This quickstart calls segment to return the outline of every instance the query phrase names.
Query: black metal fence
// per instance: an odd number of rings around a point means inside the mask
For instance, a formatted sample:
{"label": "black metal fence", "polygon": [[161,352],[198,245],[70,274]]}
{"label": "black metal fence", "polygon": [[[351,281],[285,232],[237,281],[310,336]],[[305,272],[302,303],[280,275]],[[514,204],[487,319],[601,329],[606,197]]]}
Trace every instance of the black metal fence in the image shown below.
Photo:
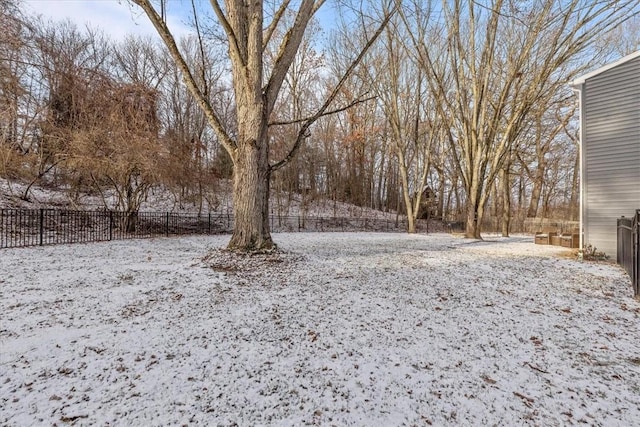
{"label": "black metal fence", "polygon": [[[230,234],[233,229],[233,216],[217,214],[198,214],[147,212],[129,213],[113,211],[78,211],[51,209],[0,209],[0,248],[4,248],[71,243],[92,242],[176,235],[201,234]],[[269,220],[272,232],[314,231],[360,231],[401,232],[407,229],[406,220],[340,217],[271,216]],[[427,222],[418,222],[418,231],[427,231]]]}
{"label": "black metal fence", "polygon": [[631,278],[635,296],[640,297],[640,210],[636,210],[635,216],[631,218],[624,217],[617,219],[617,263],[625,268]]}

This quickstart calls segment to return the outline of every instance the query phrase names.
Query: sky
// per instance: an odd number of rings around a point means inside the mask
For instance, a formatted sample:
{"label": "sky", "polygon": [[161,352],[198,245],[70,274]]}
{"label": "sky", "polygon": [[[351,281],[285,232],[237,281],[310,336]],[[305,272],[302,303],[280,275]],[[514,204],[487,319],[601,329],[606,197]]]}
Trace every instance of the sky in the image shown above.
{"label": "sky", "polygon": [[[143,12],[136,6],[125,0],[23,0],[27,10],[54,20],[60,20],[69,19],[80,27],[87,25],[103,30],[115,40],[122,40],[128,34],[157,36],[155,30]],[[185,34],[190,31],[187,16],[190,9],[190,2],[183,0],[174,0],[169,2],[167,11],[169,24],[175,32]],[[324,27],[335,25],[335,8],[330,4],[325,4],[316,15]]]}
{"label": "sky", "polygon": [[[156,35],[155,29],[141,10],[136,6],[131,4],[124,0],[23,0],[27,10],[57,21],[67,19],[71,20],[81,27],[86,25],[103,30],[114,39],[121,40],[128,34],[145,35]],[[168,12],[168,19],[171,27],[176,29],[180,32],[188,32],[188,27],[185,20],[177,13],[179,9],[170,5]],[[175,5],[184,2],[174,2],[171,4]]]}

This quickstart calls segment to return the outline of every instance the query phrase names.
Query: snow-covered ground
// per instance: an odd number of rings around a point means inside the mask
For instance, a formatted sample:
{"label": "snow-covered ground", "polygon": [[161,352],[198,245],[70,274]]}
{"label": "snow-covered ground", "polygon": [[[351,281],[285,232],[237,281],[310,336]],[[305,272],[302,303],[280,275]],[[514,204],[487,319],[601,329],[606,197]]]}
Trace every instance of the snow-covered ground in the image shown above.
{"label": "snow-covered ground", "polygon": [[575,425],[640,426],[640,302],[632,298],[628,276],[616,265],[579,262],[566,256],[563,248],[534,245],[531,237],[487,237],[485,241],[471,241],[444,235],[297,233],[274,235],[282,253],[239,257],[220,250],[229,237],[190,237],[2,250],[0,254],[0,424],[11,426],[44,425],[279,425],[395,426],[406,425]]}
{"label": "snow-covered ground", "polygon": [[[22,199],[29,183],[25,181],[15,180],[11,181],[0,177],[0,208],[11,209],[31,209],[50,208],[80,210],[102,210],[105,206],[105,199],[109,208],[115,208],[118,199],[113,190],[105,190],[104,199],[98,194],[79,194],[76,200],[72,200],[70,189],[63,186],[56,188],[49,188],[36,184],[29,188],[28,200]],[[190,204],[180,207],[175,196],[168,191],[153,187],[149,192],[147,196],[141,205],[141,211],[197,212],[197,206]],[[230,193],[224,188],[218,194],[221,200],[217,201],[223,206],[211,207],[211,211],[227,211],[230,204]],[[205,199],[203,209],[208,211],[209,207]]]}
{"label": "snow-covered ground", "polygon": [[[104,210],[104,202],[98,194],[81,194],[78,200],[72,201],[69,195],[69,191],[62,188],[50,189],[37,185],[32,186],[29,191],[29,201],[20,199],[26,190],[28,183],[0,178],[0,209],[32,209],[49,208],[83,210]],[[282,194],[279,199],[273,190],[270,200],[270,214],[275,216],[336,217],[349,217],[387,219],[394,220],[397,216],[392,212],[384,212],[377,210],[355,206],[347,203],[322,199],[304,200],[300,194],[293,194],[289,201],[286,194]],[[153,188],[141,205],[140,210],[150,212],[165,212],[198,213],[198,207],[192,203],[184,203],[181,207],[175,195],[161,188]],[[232,211],[231,183],[221,180],[218,184],[215,193],[216,204],[209,206],[205,199],[203,206],[204,212],[226,214]],[[113,192],[107,191],[105,195],[109,208],[114,208],[117,200]]]}

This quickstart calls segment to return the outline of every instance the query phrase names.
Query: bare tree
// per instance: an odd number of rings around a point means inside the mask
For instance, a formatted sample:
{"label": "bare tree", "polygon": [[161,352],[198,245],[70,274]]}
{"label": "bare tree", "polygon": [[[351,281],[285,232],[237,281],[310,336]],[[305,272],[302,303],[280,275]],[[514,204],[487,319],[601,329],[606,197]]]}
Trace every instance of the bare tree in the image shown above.
{"label": "bare tree", "polygon": [[[204,112],[210,125],[231,157],[234,167],[233,185],[235,226],[228,248],[243,250],[268,250],[274,246],[269,229],[268,212],[269,188],[271,172],[287,164],[295,155],[313,123],[327,111],[343,83],[342,79],[318,110],[304,120],[288,154],[281,160],[271,164],[269,152],[269,122],[284,80],[297,52],[308,24],[325,0],[301,0],[293,13],[295,17],[292,24],[284,28],[283,16],[293,5],[287,0],[276,6],[269,22],[265,22],[264,4],[259,1],[226,0],[223,6],[218,0],[210,1],[214,14],[226,37],[233,81],[236,110],[237,135],[233,137],[223,123],[220,116],[196,83],[193,70],[188,64],[163,16],[165,2],[161,1],[159,6],[155,7],[150,0],[132,0],[143,9],[167,47],[170,54],[181,70],[185,84]],[[279,53],[270,65],[265,60],[265,53],[277,28],[285,35],[275,50]],[[356,65],[387,23],[386,18],[372,34],[371,38],[354,61]],[[197,35],[202,36],[199,16],[194,16]],[[346,70],[347,75],[352,72],[353,66]]]}
{"label": "bare tree", "polygon": [[0,134],[3,146],[17,148],[18,144],[18,100],[25,90],[19,76],[24,69],[22,64],[24,57],[22,56],[26,43],[25,25],[16,5],[9,1],[0,3],[0,24],[4,30],[0,34]]}
{"label": "bare tree", "polygon": [[635,15],[630,14],[627,20],[615,27],[609,32],[602,35],[598,40],[596,44],[598,51],[605,51],[610,57],[605,62],[610,62],[615,59],[628,55],[636,51],[640,50],[640,13],[637,9]]}
{"label": "bare tree", "polygon": [[126,229],[133,230],[138,212],[151,186],[157,183],[158,161],[162,153],[159,145],[157,111],[158,92],[139,83],[119,83],[108,76],[93,73],[89,76],[79,76],[80,80],[74,87],[73,122],[61,124],[67,143],[65,147],[65,169],[95,189],[102,197],[105,209],[115,208],[127,214]]}
{"label": "bare tree", "polygon": [[[433,92],[443,101],[437,108],[443,118],[453,117],[453,122],[448,137],[466,195],[466,237],[481,238],[481,222],[491,189],[510,154],[513,145],[522,132],[532,108],[562,81],[558,71],[588,48],[599,34],[626,20],[638,1],[596,2],[580,0],[561,2],[554,0],[540,0],[526,4],[507,0],[495,0],[484,2],[467,2],[457,0],[442,3],[442,19],[436,23],[444,35],[440,45],[427,44],[425,40],[414,37],[413,41]],[[416,25],[405,12],[405,22],[413,29]],[[423,7],[416,4],[414,11],[420,11]]]}
{"label": "bare tree", "polygon": [[49,96],[46,78],[43,78],[43,65],[39,42],[43,28],[48,28],[45,23],[33,20],[18,8],[18,4],[11,1],[0,2],[0,27],[4,29],[0,34],[0,174],[9,178],[27,180],[28,184],[20,196],[24,200],[29,200],[31,187],[52,169],[51,154],[42,151],[41,124],[46,113],[47,100]]}
{"label": "bare tree", "polygon": [[[270,133],[270,152],[273,157],[283,158],[290,148],[290,141],[295,140],[304,119],[318,108],[325,88],[322,74],[325,58],[316,48],[320,31],[319,23],[312,19],[288,71],[272,117],[272,123],[284,123],[279,126],[272,126]],[[279,216],[288,212],[295,194],[299,194],[301,199],[301,213],[303,222],[310,203],[314,200],[317,193],[316,178],[320,163],[313,140],[309,138],[306,145],[300,149],[298,154],[286,168],[282,168],[272,177],[275,190],[275,199]],[[267,52],[267,59],[271,63],[276,60],[278,52]],[[282,17],[285,21],[294,18],[290,13]],[[274,35],[274,40],[285,36],[279,32]]]}
{"label": "bare tree", "polygon": [[438,134],[437,124],[442,122],[433,120],[431,98],[425,89],[424,77],[421,70],[406,50],[407,45],[401,40],[407,36],[402,34],[403,29],[391,24],[385,31],[384,43],[380,43],[374,55],[366,64],[366,78],[377,96],[389,130],[388,136],[396,158],[401,186],[401,195],[407,217],[407,232],[416,233],[416,222],[423,203],[424,192],[431,165],[431,147]]}
{"label": "bare tree", "polygon": [[[231,172],[226,163],[228,156],[220,147],[217,138],[208,125],[205,115],[183,84],[180,70],[169,57],[165,61],[168,72],[160,88],[162,93],[160,113],[163,132],[163,141],[168,155],[163,160],[161,171],[162,181],[167,189],[173,193],[175,201],[182,210],[186,204],[193,204],[201,214],[206,205],[211,209],[217,207],[221,200],[216,194],[218,183],[217,177],[227,178]],[[187,61],[196,68],[195,79],[203,93],[221,114],[221,118],[226,128],[231,129],[233,121],[228,106],[233,104],[229,94],[230,90],[227,83],[222,82],[226,64],[216,59],[219,55],[219,46],[203,42],[201,45],[195,36],[183,38],[180,44]]]}
{"label": "bare tree", "polygon": [[29,73],[29,68],[26,64],[29,59],[28,45],[31,32],[25,23],[23,17],[15,3],[11,1],[0,2],[0,26],[3,30],[0,34],[0,175],[14,178],[22,172],[16,165],[22,163],[17,158],[25,155],[28,149],[24,136],[26,126],[22,126],[20,118],[25,97],[28,97]]}

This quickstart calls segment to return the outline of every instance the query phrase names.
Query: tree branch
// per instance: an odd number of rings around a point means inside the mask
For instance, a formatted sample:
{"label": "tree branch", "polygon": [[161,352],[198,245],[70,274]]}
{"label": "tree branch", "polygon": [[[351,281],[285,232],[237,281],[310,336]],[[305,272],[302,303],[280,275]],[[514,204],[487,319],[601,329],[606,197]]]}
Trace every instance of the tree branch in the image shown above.
{"label": "tree branch", "polygon": [[366,54],[387,26],[391,18],[397,10],[397,5],[384,17],[382,22],[376,30],[373,35],[367,42],[359,54],[349,66],[324,103],[315,114],[307,119],[301,127],[299,131],[293,146],[287,156],[278,162],[270,166],[271,171],[278,170],[290,162],[294,157],[307,135],[309,127],[319,118],[324,115],[327,109],[333,102],[342,88],[357,66],[359,65]]}
{"label": "tree branch", "polygon": [[206,66],[204,46],[200,29],[196,6],[195,5],[195,1],[191,0],[191,4],[194,17],[194,21],[196,29],[196,33],[198,40],[199,49],[201,57],[200,58],[201,65],[200,74],[200,78],[202,79],[204,90],[203,96],[208,99],[209,96],[208,91],[208,86],[206,83]]}
{"label": "tree branch", "polygon": [[285,12],[287,8],[290,3],[290,0],[287,0],[282,3],[280,7],[276,12],[271,23],[265,30],[263,41],[263,50],[265,50],[273,35],[277,26]]}
{"label": "tree branch", "polygon": [[[263,92],[265,94],[266,102],[267,114],[270,115],[274,107],[279,92],[287,73],[299,47],[308,23],[319,6],[312,0],[302,0],[295,19],[294,23],[284,36],[277,54],[272,72]],[[325,0],[319,0],[320,5]]]}
{"label": "tree branch", "polygon": [[178,48],[174,38],[167,25],[153,7],[149,0],[131,0],[136,4],[143,9],[161,37],[170,54],[175,61],[182,74],[183,80],[189,91],[200,106],[220,141],[233,159],[236,148],[236,143],[230,138],[218,116],[211,106],[208,99],[204,95],[197,85],[194,77],[185,59]]}
{"label": "tree branch", "polygon": [[218,19],[224,30],[227,35],[229,43],[229,50],[230,54],[238,58],[243,65],[243,67],[247,65],[246,57],[241,54],[241,51],[236,34],[231,25],[224,14],[221,7],[217,0],[210,0],[210,3]]}
{"label": "tree branch", "polygon": [[[360,98],[353,101],[347,105],[343,107],[334,110],[326,111],[319,116],[318,118],[334,114],[345,111],[351,108],[356,105],[372,100],[376,99],[375,95],[364,99]],[[281,126],[295,124],[304,122],[309,120],[312,117],[306,117],[306,118],[290,120],[288,121],[277,121],[269,123],[269,126]]]}

